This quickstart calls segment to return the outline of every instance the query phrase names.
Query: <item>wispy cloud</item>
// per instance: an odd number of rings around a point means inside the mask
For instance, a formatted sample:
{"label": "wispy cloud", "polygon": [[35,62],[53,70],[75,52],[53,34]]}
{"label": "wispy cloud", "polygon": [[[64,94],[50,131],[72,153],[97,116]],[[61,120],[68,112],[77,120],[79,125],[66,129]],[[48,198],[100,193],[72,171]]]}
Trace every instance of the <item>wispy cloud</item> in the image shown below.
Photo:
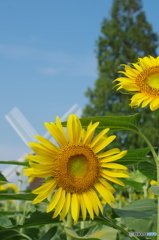
{"label": "wispy cloud", "polygon": [[83,55],[75,55],[59,51],[48,51],[28,46],[23,46],[4,44],[0,44],[0,58],[5,58],[9,59],[25,61],[25,60],[32,61],[35,63],[35,68],[38,73],[53,76],[53,75],[57,75],[82,76],[91,76],[95,77],[97,76],[96,65],[96,60],[94,55],[93,54]]}
{"label": "wispy cloud", "polygon": [[53,76],[59,73],[60,72],[56,69],[49,67],[45,67],[43,68],[42,68],[38,71],[41,73],[45,75],[48,75]]}

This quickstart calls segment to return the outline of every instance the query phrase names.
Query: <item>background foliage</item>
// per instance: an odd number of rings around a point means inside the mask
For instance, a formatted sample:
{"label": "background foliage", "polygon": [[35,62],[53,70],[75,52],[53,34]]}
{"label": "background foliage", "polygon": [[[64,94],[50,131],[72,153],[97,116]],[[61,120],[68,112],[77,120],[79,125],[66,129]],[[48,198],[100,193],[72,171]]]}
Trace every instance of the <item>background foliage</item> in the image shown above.
{"label": "background foliage", "polygon": [[[141,112],[141,109],[133,109],[128,105],[131,95],[124,94],[116,91],[113,87],[112,81],[120,76],[116,71],[123,69],[118,65],[131,63],[137,61],[138,57],[143,57],[147,55],[151,55],[155,57],[157,53],[156,52],[158,45],[158,35],[154,33],[151,24],[149,24],[142,9],[142,0],[131,0],[127,1],[123,0],[114,0],[113,3],[110,15],[110,19],[104,19],[101,26],[101,34],[98,39],[96,52],[98,63],[98,74],[99,76],[95,83],[94,89],[88,88],[86,94],[89,101],[84,110],[83,117],[94,116],[114,116],[131,115],[138,112]],[[141,120],[141,128],[153,145],[155,146],[158,141],[158,134],[159,122],[149,110],[148,108],[144,108],[142,111],[143,116]],[[116,133],[121,136],[117,143],[122,144],[123,148],[130,149],[145,146],[144,142],[138,136],[133,133],[126,134],[128,133]]]}

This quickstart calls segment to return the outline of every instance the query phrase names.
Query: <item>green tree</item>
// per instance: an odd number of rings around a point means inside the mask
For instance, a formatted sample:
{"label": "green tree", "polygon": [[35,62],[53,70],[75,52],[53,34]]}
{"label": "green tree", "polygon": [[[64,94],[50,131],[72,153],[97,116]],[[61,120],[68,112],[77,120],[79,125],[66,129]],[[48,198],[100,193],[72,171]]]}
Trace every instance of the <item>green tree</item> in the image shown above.
{"label": "green tree", "polygon": [[[153,32],[151,24],[147,22],[145,14],[142,8],[142,0],[131,0],[127,1],[123,0],[114,0],[112,6],[110,19],[104,19],[101,26],[101,33],[102,33],[97,42],[98,76],[100,77],[96,80],[94,89],[88,88],[85,95],[88,97],[89,101],[84,110],[83,117],[92,116],[114,116],[131,115],[141,111],[141,108],[132,109],[129,105],[129,101],[130,95],[121,93],[120,91],[116,91],[113,87],[112,81],[118,77],[119,77],[118,70],[122,70],[120,64],[125,64],[135,62],[137,61],[138,57],[143,57],[147,55],[151,55],[155,57],[157,55],[156,50],[158,46],[158,35]],[[143,130],[152,142],[154,146],[158,144],[158,133],[155,129],[159,129],[158,120],[154,121],[154,115],[150,112],[149,108],[142,109],[143,117],[142,119],[144,128]],[[123,144],[124,148],[137,148],[146,145],[133,133],[126,134],[128,133],[120,133],[120,143]],[[152,117],[153,119],[153,126],[152,123]]]}

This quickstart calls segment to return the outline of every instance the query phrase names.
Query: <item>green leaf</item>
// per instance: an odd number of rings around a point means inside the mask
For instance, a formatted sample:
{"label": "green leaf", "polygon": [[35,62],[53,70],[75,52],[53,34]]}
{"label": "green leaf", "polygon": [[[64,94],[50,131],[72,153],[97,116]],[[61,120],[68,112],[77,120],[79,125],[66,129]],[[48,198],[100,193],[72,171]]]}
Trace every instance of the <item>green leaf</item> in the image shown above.
{"label": "green leaf", "polygon": [[159,196],[159,186],[151,186],[150,189],[153,194]]}
{"label": "green leaf", "polygon": [[12,222],[11,221],[8,217],[4,216],[1,216],[0,219],[0,226],[5,227],[11,227],[12,226]]}
{"label": "green leaf", "polygon": [[59,217],[55,218],[52,218],[53,213],[52,212],[48,213],[43,213],[39,211],[35,211],[37,212],[32,213],[30,217],[31,218],[26,219],[23,225],[20,225],[20,227],[24,228],[32,226],[41,225],[53,223],[59,223]]}
{"label": "green leaf", "polygon": [[123,220],[126,226],[136,231],[137,232],[151,232],[153,227],[153,229],[157,229],[157,225],[155,220],[154,222],[154,219],[157,218],[157,201],[153,199],[142,199],[133,202],[125,206],[121,209],[114,209],[114,210],[118,216],[119,216],[124,219]]}
{"label": "green leaf", "polygon": [[27,162],[20,162],[16,161],[12,160],[14,161],[0,161],[0,164],[5,164],[14,165],[18,165],[25,166],[29,167],[29,163]]}
{"label": "green leaf", "polygon": [[24,234],[22,234],[16,230],[12,229],[4,229],[0,231],[0,238],[1,240],[12,239],[14,237],[18,238],[16,237],[22,237],[19,239],[25,239],[32,240],[30,237]]}
{"label": "green leaf", "polygon": [[144,184],[145,183],[142,183],[130,180],[122,180],[122,182],[123,182],[127,185],[131,186],[139,190],[141,190]]}
{"label": "green leaf", "polygon": [[97,224],[95,225],[91,227],[90,227],[89,231],[86,235],[82,237],[77,234],[76,232],[69,228],[65,228],[66,232],[71,236],[76,239],[80,239],[95,240],[106,240],[104,239],[116,240],[117,230],[113,228],[106,226],[102,224]]}
{"label": "green leaf", "polygon": [[139,149],[129,150],[125,156],[121,159],[117,160],[117,163],[124,165],[131,165],[136,164],[140,161],[142,160],[146,160],[148,158],[147,155],[151,150],[149,149],[151,148],[141,148],[143,149]]}
{"label": "green leaf", "polygon": [[[131,130],[137,132],[139,131],[137,127],[141,117],[141,114],[137,114],[130,116],[112,117],[92,117],[82,118],[80,119],[81,123],[84,128],[88,128],[87,127],[92,120],[92,123],[99,122],[101,123],[98,125],[97,130],[102,130],[106,128],[110,128],[112,130]],[[62,124],[65,128],[67,123],[67,122],[63,122]]]}
{"label": "green leaf", "polygon": [[8,181],[2,173],[0,171],[0,181],[4,182],[4,183],[8,182]]}
{"label": "green leaf", "polygon": [[39,234],[40,230],[39,228],[31,227],[29,228],[27,228],[23,229],[24,234],[28,236],[32,239],[38,239],[39,238]]}
{"label": "green leaf", "polygon": [[30,193],[24,193],[14,194],[10,193],[6,193],[4,194],[0,194],[0,200],[17,200],[32,201],[36,196],[37,195]]}
{"label": "green leaf", "polygon": [[49,240],[56,234],[57,228],[55,225],[53,228],[52,226],[51,230],[50,228],[48,232],[43,235],[43,236],[38,239],[39,240]]}
{"label": "green leaf", "polygon": [[7,214],[7,216],[10,215],[10,216],[13,215],[15,216],[15,214],[22,214],[22,211],[0,211],[0,215],[6,216]]}
{"label": "green leaf", "polygon": [[150,179],[153,180],[157,181],[157,168],[155,164],[151,162],[146,161],[142,161],[138,163],[138,170],[144,175]]}

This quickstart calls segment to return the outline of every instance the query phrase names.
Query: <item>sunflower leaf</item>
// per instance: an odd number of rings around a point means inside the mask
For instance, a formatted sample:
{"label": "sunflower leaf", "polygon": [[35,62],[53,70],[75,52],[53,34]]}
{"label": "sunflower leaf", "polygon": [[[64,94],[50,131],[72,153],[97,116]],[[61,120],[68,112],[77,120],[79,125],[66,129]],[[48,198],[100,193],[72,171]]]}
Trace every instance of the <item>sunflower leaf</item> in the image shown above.
{"label": "sunflower leaf", "polygon": [[17,194],[7,193],[3,193],[1,194],[0,195],[0,200],[23,200],[32,201],[35,197],[37,195],[30,193],[21,193]]}
{"label": "sunflower leaf", "polygon": [[0,164],[4,164],[15,165],[19,165],[29,167],[29,163],[27,162],[20,162],[12,160],[10,161],[0,161]]}
{"label": "sunflower leaf", "polygon": [[66,232],[71,236],[76,239],[80,239],[95,240],[102,240],[109,239],[114,240],[116,239],[117,231],[116,229],[112,228],[102,224],[96,224],[95,226],[91,226],[88,232],[85,236],[79,236],[76,232],[69,228],[65,228]]}
{"label": "sunflower leaf", "polygon": [[57,228],[55,225],[54,228],[53,226],[50,230],[49,228],[49,231],[44,234],[43,236],[38,239],[39,240],[49,240],[56,234]]}
{"label": "sunflower leaf", "polygon": [[157,168],[155,164],[151,162],[145,161],[140,161],[138,164],[138,170],[144,175],[150,179],[153,180],[157,181]]}
{"label": "sunflower leaf", "polygon": [[[141,114],[137,114],[130,116],[112,117],[92,117],[82,118],[80,119],[81,123],[84,128],[87,128],[88,124],[92,121],[93,122],[91,123],[100,122],[97,128],[97,130],[102,130],[106,128],[110,128],[110,130],[133,130],[131,131],[139,132],[139,131],[138,127],[137,127],[141,117]],[[65,128],[67,123],[67,122],[63,122],[62,124]]]}
{"label": "sunflower leaf", "polygon": [[33,212],[30,217],[31,218],[26,219],[23,225],[19,225],[19,227],[24,228],[32,226],[41,225],[53,223],[59,223],[59,217],[55,218],[52,218],[53,213],[52,212],[48,213],[43,212],[45,213],[43,213],[39,211],[35,211],[37,212]]}
{"label": "sunflower leaf", "polygon": [[145,183],[142,183],[130,180],[122,180],[122,182],[123,182],[127,185],[131,186],[139,190],[142,190],[142,188],[144,184]]}
{"label": "sunflower leaf", "polygon": [[14,237],[18,238],[16,237],[21,237],[21,239],[25,239],[32,240],[30,237],[24,234],[22,234],[16,230],[14,229],[10,229],[6,228],[6,230],[4,227],[3,231],[1,228],[0,234],[0,238],[1,240],[12,239],[14,238],[15,239]]}
{"label": "sunflower leaf", "polygon": [[157,186],[151,186],[150,189],[153,194],[159,196],[159,187]]}
{"label": "sunflower leaf", "polygon": [[8,182],[8,181],[2,173],[0,171],[0,181],[4,182],[4,183]]}
{"label": "sunflower leaf", "polygon": [[157,201],[153,199],[142,199],[131,203],[125,206],[121,209],[117,209],[115,208],[113,209],[118,216],[123,219],[123,220],[125,224],[128,228],[133,229],[137,232],[156,232],[157,226],[156,220],[157,218]]}
{"label": "sunflower leaf", "polygon": [[137,149],[129,150],[125,156],[121,159],[117,160],[117,163],[124,165],[130,165],[137,164],[139,161],[148,159],[148,158],[147,154],[151,151],[150,148],[144,148],[140,149]]}

